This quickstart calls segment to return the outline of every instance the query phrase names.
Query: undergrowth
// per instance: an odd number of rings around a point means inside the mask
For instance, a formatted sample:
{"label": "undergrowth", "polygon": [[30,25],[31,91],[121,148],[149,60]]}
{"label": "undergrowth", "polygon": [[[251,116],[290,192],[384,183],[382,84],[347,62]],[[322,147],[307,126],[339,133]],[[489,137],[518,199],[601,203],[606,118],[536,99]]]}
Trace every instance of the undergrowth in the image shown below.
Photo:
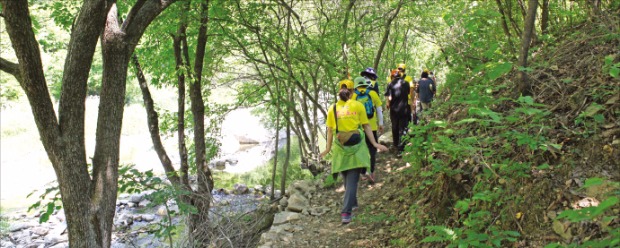
{"label": "undergrowth", "polygon": [[[618,217],[620,190],[617,159],[620,155],[617,131],[620,109],[618,71],[620,57],[617,53],[618,40],[610,41],[608,35],[597,33],[597,29],[583,28],[589,32],[580,33],[571,40],[560,44],[557,49],[539,55],[530,68],[518,68],[528,72],[534,84],[535,95],[515,97],[511,86],[517,80],[513,73],[515,65],[509,62],[488,62],[470,71],[464,68],[457,68],[451,73],[443,87],[451,90],[439,96],[445,101],[434,104],[435,108],[426,114],[428,120],[419,125],[411,125],[405,160],[413,165],[404,172],[409,179],[405,191],[417,196],[410,200],[408,221],[392,230],[402,233],[400,238],[392,240],[394,246],[403,243],[421,245],[425,243],[442,247],[529,247],[533,246],[562,247],[614,247],[620,245],[620,221]],[[580,205],[584,199],[590,199],[590,204]],[[574,60],[579,63],[556,63]]]}

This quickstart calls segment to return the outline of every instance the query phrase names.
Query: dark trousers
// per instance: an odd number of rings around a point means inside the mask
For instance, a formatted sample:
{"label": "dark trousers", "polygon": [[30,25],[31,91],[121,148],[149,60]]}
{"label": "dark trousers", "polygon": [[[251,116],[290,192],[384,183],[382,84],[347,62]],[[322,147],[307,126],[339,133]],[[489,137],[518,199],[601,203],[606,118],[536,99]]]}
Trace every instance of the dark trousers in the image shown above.
{"label": "dark trousers", "polygon": [[348,170],[342,172],[345,188],[345,192],[343,204],[343,208],[341,213],[351,213],[353,207],[358,207],[357,194],[358,184],[361,172],[364,169],[358,168],[354,169]]}
{"label": "dark trousers", "polygon": [[[370,155],[370,166],[371,164],[370,171],[371,169],[370,173],[373,173],[375,170],[376,158],[377,148],[372,145],[368,136],[367,135],[365,139]],[[373,135],[376,142],[378,142],[378,140],[377,131],[373,131]]]}
{"label": "dark trousers", "polygon": [[392,124],[392,133],[394,146],[398,147],[398,150],[402,152],[404,149],[405,141],[404,143],[403,137],[407,129],[407,127],[411,119],[410,110],[404,115],[401,113],[390,112],[390,116]]}

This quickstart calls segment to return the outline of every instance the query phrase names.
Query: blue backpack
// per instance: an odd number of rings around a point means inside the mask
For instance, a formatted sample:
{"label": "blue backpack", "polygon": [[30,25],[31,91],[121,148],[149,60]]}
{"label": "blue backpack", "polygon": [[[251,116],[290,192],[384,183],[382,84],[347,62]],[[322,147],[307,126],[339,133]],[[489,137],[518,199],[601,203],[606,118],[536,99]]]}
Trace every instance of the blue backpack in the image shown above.
{"label": "blue backpack", "polygon": [[356,92],[357,96],[356,100],[364,105],[366,112],[367,118],[369,119],[373,118],[375,113],[375,109],[371,98],[369,95],[370,89],[367,89],[362,93],[356,89],[355,90],[355,94]]}

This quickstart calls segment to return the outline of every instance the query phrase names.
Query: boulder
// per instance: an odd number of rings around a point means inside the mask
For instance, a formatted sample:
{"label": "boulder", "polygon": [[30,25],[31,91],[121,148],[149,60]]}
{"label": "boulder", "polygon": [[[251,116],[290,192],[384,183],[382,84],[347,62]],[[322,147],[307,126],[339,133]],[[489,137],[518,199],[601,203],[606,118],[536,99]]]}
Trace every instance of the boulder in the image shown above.
{"label": "boulder", "polygon": [[48,234],[49,230],[50,229],[41,226],[37,226],[39,227],[36,227],[31,230],[33,234],[35,234],[39,236],[44,236]]}
{"label": "boulder", "polygon": [[386,131],[379,137],[379,143],[389,147],[390,146],[393,144],[392,134],[390,130],[390,132]]}
{"label": "boulder", "polygon": [[292,212],[279,212],[281,213],[277,213],[274,217],[273,225],[279,225],[291,222],[291,221],[300,220],[302,217],[302,215],[298,213]]}
{"label": "boulder", "polygon": [[137,204],[138,204],[144,199],[145,195],[140,193],[138,194],[133,194],[130,198],[130,202]]}
{"label": "boulder", "polygon": [[234,187],[234,193],[238,195],[245,194],[249,193],[249,188],[244,184],[236,184],[232,187]]}
{"label": "boulder", "polygon": [[309,207],[309,201],[306,197],[299,193],[294,193],[296,194],[291,195],[288,201],[287,211],[297,212],[301,212]]}
{"label": "boulder", "polygon": [[19,222],[17,223],[12,223],[9,227],[9,231],[11,232],[15,232],[20,231],[24,229],[30,228],[34,226],[35,226],[35,224],[31,222]]}
{"label": "boulder", "polygon": [[215,162],[215,169],[220,170],[225,170],[226,168],[226,161],[222,160],[220,160]]}
{"label": "boulder", "polygon": [[287,197],[283,197],[279,202],[279,205],[285,208],[288,206],[288,199]]}

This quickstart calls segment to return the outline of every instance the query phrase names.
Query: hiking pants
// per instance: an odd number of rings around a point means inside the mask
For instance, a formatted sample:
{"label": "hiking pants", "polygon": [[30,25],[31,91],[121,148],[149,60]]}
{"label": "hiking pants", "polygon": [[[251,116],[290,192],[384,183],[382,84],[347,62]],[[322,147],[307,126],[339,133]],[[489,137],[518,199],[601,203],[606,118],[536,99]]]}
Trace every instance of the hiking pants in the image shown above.
{"label": "hiking pants", "polygon": [[390,116],[392,124],[392,130],[393,142],[394,146],[398,147],[398,151],[403,152],[405,143],[403,137],[406,131],[411,118],[410,114],[403,115],[400,113],[396,113],[390,112]]}
{"label": "hiking pants", "polygon": [[352,208],[358,206],[357,196],[357,192],[359,179],[363,169],[361,168],[354,169],[348,170],[342,172],[345,188],[345,192],[343,206],[341,213],[352,213]]}
{"label": "hiking pants", "polygon": [[[365,139],[370,155],[370,165],[371,165],[370,169],[370,173],[373,173],[375,170],[376,158],[377,148],[373,146],[368,137],[367,135]],[[378,143],[378,140],[377,131],[372,131],[373,133],[373,137],[374,137],[376,142]]]}

